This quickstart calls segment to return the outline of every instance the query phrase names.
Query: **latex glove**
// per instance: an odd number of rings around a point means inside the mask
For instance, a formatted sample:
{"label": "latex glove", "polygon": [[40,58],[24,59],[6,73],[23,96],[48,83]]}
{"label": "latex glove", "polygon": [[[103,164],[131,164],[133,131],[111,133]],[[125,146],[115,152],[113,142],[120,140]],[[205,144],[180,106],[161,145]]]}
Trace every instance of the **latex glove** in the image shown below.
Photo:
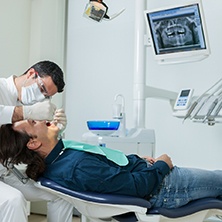
{"label": "latex glove", "polygon": [[54,112],[55,114],[56,106],[52,103],[49,101],[51,100],[44,100],[44,101],[36,103],[36,104],[28,106],[23,106],[23,119],[43,120],[47,120],[49,121],[53,120]]}
{"label": "latex glove", "polygon": [[57,109],[55,112],[54,116],[53,121],[59,128],[61,131],[64,131],[66,127],[67,124],[67,120],[66,115],[64,111],[64,109]]}

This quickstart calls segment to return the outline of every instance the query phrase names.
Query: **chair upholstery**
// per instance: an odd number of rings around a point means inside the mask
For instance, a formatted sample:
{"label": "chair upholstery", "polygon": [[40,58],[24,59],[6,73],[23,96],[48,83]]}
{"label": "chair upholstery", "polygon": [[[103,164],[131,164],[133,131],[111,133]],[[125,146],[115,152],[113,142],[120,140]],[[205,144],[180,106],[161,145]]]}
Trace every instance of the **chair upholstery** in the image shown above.
{"label": "chair upholstery", "polygon": [[159,222],[163,221],[166,222],[170,221],[185,222],[195,221],[196,222],[201,222],[205,219],[217,215],[222,215],[222,201],[218,199],[214,198],[205,198],[190,202],[190,203],[182,207],[176,209],[156,208],[151,208],[149,201],[136,197],[121,195],[106,194],[102,194],[90,192],[79,192],[68,189],[46,178],[41,177],[36,184],[36,186],[42,189],[45,189],[63,198],[72,203],[75,208],[82,214],[82,222],[96,222],[107,221],[134,222],[138,221],[143,222]]}

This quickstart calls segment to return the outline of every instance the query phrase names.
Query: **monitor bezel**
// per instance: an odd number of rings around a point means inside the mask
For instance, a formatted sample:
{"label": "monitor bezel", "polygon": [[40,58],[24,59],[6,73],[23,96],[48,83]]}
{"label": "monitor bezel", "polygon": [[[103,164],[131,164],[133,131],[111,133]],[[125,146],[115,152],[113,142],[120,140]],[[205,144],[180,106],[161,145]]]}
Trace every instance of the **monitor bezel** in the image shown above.
{"label": "monitor bezel", "polygon": [[[205,17],[204,14],[201,0],[195,0],[184,3],[169,5],[164,7],[152,9],[153,10],[146,10],[144,11],[146,27],[147,27],[147,38],[148,38],[153,50],[155,60],[162,64],[175,63],[180,63],[198,61],[202,60],[206,58],[210,55],[210,49],[207,30],[205,21]],[[167,10],[173,10],[177,8],[186,7],[192,6],[193,5],[198,5],[200,17],[201,19],[201,24],[205,45],[205,49],[192,50],[188,51],[184,51],[170,52],[163,54],[157,54],[156,49],[155,42],[152,28],[150,24],[148,15],[152,13],[155,13]]]}

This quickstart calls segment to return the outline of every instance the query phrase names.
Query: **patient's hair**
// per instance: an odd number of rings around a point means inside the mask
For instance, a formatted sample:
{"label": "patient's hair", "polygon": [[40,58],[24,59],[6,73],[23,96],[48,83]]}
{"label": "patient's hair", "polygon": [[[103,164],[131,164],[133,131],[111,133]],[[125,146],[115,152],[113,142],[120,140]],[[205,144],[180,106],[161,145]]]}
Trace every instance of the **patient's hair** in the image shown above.
{"label": "patient's hair", "polygon": [[9,163],[10,164],[18,164],[22,163],[27,164],[27,167],[26,172],[27,176],[34,180],[37,180],[39,176],[44,172],[45,166],[44,159],[37,153],[32,150],[28,149],[26,145],[30,139],[32,137],[27,134],[28,133],[15,131],[12,126],[12,124],[5,124],[0,127],[0,161],[3,165],[4,167],[8,168]]}

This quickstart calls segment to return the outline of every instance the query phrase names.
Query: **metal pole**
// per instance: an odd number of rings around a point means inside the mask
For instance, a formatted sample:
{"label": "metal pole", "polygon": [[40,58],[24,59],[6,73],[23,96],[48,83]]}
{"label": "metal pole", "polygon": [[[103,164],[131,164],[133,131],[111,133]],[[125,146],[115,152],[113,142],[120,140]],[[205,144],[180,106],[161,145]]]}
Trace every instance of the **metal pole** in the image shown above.
{"label": "metal pole", "polygon": [[144,17],[145,3],[147,2],[143,0],[135,0],[135,26],[134,59],[134,97],[133,95],[134,103],[134,124],[135,128],[145,128],[145,75],[145,63],[144,65],[145,57],[144,35],[145,24]]}

